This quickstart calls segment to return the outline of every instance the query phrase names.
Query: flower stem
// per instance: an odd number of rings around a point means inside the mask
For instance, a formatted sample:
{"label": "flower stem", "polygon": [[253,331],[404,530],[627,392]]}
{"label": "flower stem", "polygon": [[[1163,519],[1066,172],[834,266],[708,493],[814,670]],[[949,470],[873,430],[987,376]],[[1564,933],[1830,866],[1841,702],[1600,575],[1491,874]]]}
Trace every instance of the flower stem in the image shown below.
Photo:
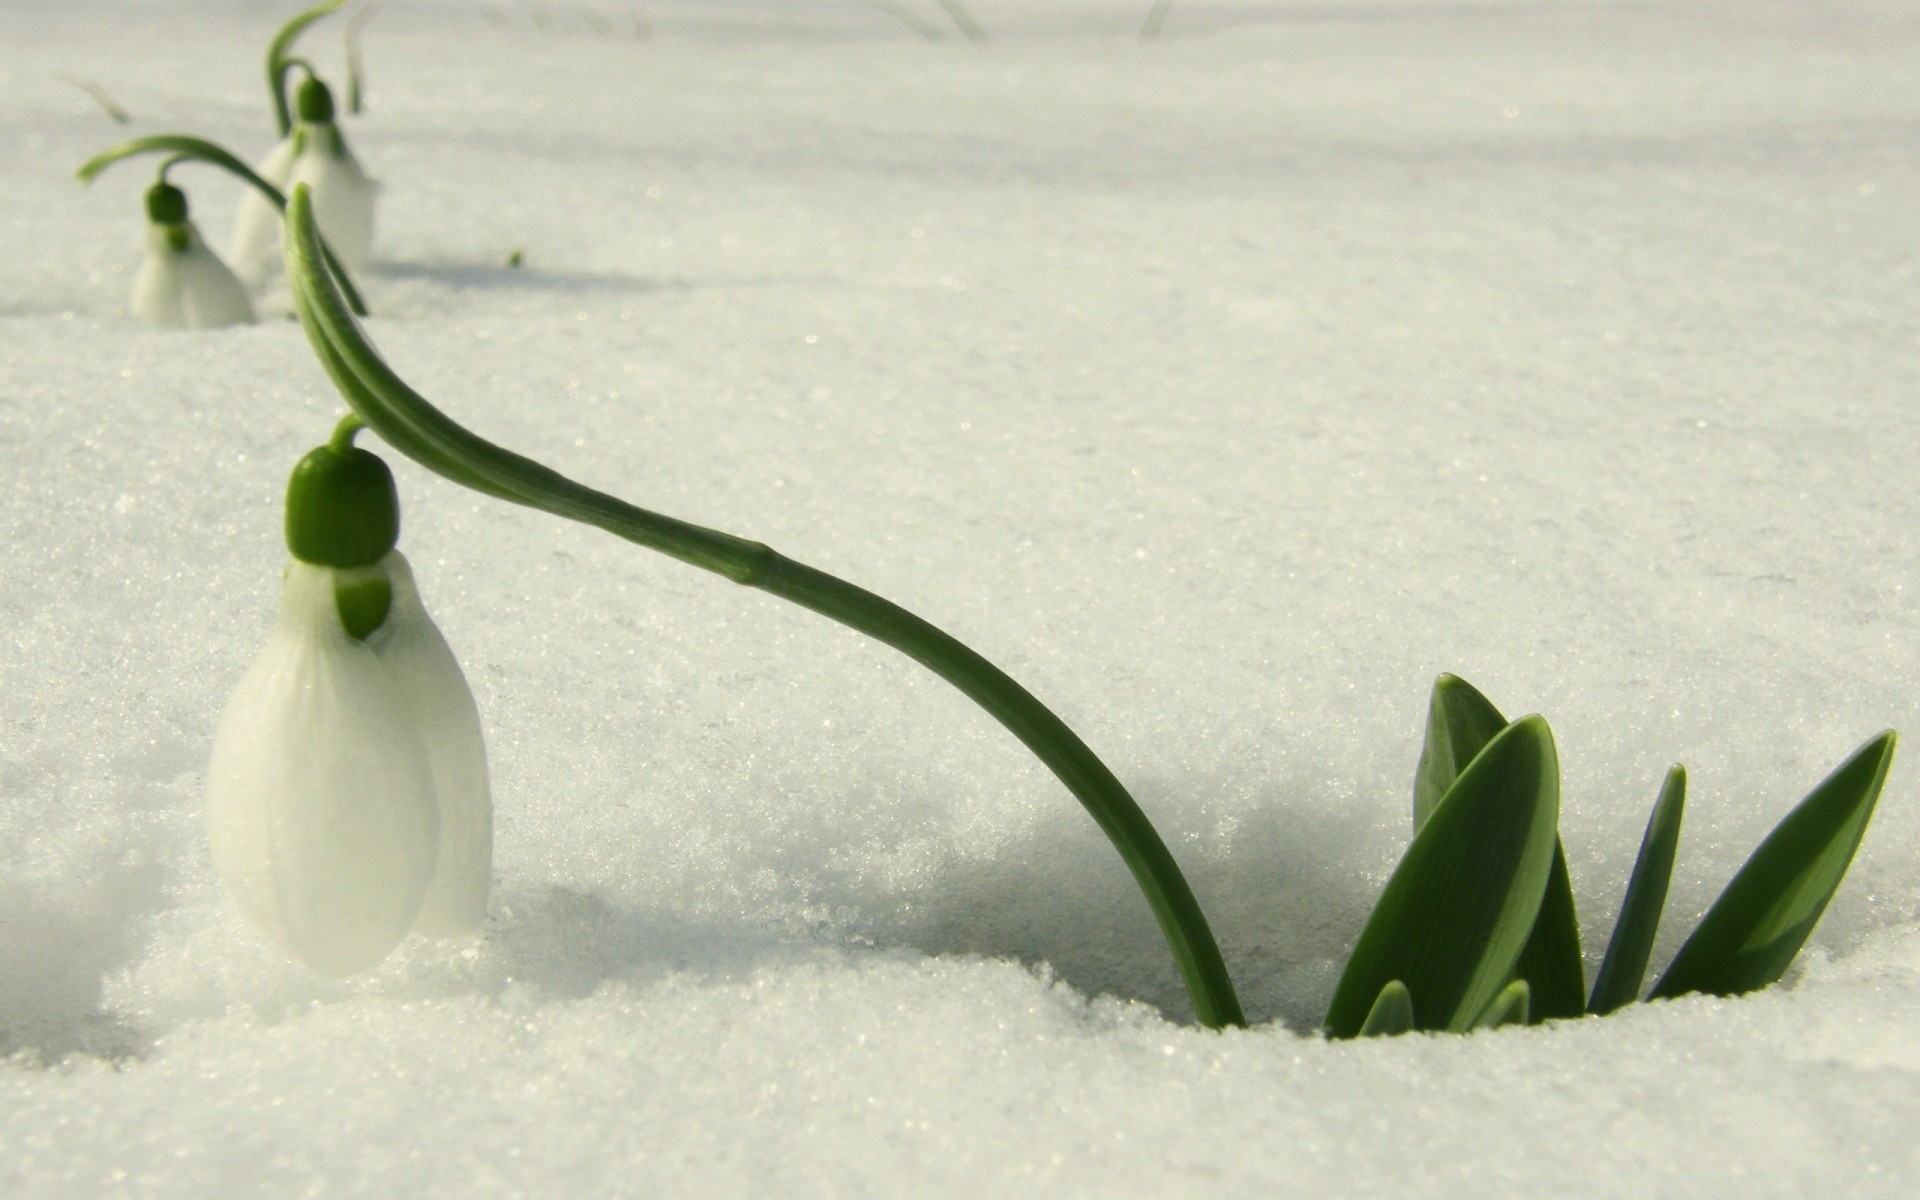
{"label": "flower stem", "polygon": [[995,718],[1033,752],[1082,803],[1122,857],[1149,902],[1178,965],[1200,1022],[1212,1028],[1245,1024],[1238,1001],[1205,917],[1170,851],[1124,786],[1072,730],[1024,687],[969,647],[907,610],[868,591],[767,549],[757,571],[740,581],[820,613],[899,650],[942,677]]}
{"label": "flower stem", "polygon": [[338,453],[343,453],[352,448],[355,436],[366,426],[356,413],[350,412],[337,423],[328,443],[329,448]]}
{"label": "flower stem", "polygon": [[[147,153],[165,153],[172,156],[162,168],[162,172],[179,161],[196,160],[220,167],[256,188],[285,216],[288,205],[287,197],[275,186],[260,176],[235,155],[213,142],[188,135],[160,134],[135,138],[96,155],[81,166],[75,174],[84,183],[89,183],[109,166],[123,159]],[[337,280],[347,305],[355,315],[367,316],[365,305],[344,269],[323,240],[318,240],[318,251]]]}
{"label": "flower stem", "polygon": [[364,74],[361,49],[361,31],[366,22],[378,8],[378,3],[369,3],[353,13],[349,19],[344,32],[344,52],[347,76],[347,110],[356,115],[362,111],[364,84]]}
{"label": "flower stem", "polygon": [[650,512],[579,484],[467,431],[416,393],[387,366],[344,307],[321,257],[309,193],[303,185],[294,189],[286,224],[288,270],[301,320],[320,360],[357,414],[394,448],[453,481],[499,498],[577,520],[800,605],[896,648],[935,672],[981,706],[1034,752],[1084,806],[1121,855],[1157,917],[1201,1023],[1214,1028],[1244,1024],[1244,1017],[1210,928],[1172,854],[1127,790],[1071,729],[1017,682],[961,642],[898,605],[826,573],[785,558],[765,545]]}

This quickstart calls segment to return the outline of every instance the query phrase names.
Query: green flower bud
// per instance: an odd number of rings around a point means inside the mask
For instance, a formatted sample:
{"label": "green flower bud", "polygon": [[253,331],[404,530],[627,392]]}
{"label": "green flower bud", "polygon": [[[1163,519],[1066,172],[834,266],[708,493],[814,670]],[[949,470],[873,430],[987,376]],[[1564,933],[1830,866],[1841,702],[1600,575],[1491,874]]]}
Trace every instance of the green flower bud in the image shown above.
{"label": "green flower bud", "polygon": [[376,566],[395,548],[399,530],[399,506],[392,472],[378,456],[351,444],[358,424],[347,424],[331,443],[307,453],[294,468],[288,484],[285,515],[285,535],[289,551],[298,561],[336,569],[336,600],[342,621],[349,634],[361,640],[378,628],[387,616],[391,593],[385,573]]}
{"label": "green flower bud", "polygon": [[152,223],[167,226],[183,224],[188,218],[188,207],[185,195],[181,190],[163,180],[155,183],[147,192],[145,200],[148,217]]}
{"label": "green flower bud", "polygon": [[309,76],[300,84],[296,99],[296,111],[299,122],[309,124],[331,124],[334,120],[334,105],[330,90],[318,77]]}
{"label": "green flower bud", "polygon": [[320,446],[302,458],[290,476],[286,501],[285,529],[288,548],[295,558],[315,565],[350,568],[374,565],[396,546],[399,527],[399,505],[391,471],[377,455],[349,444]]}

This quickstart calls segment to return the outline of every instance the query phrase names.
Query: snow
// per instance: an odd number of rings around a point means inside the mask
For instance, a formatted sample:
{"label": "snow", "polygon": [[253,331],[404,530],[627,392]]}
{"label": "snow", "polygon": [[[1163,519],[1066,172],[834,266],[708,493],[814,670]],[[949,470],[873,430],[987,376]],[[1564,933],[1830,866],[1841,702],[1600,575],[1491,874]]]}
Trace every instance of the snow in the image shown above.
{"label": "snow", "polygon": [[[1566,774],[1563,830],[1593,971],[1662,772],[1684,760],[1694,784],[1656,969],[1775,819],[1880,728],[1918,729],[1920,457],[1920,17],[1904,4],[1177,2],[1158,44],[1133,40],[1146,3],[974,0],[990,43],[936,42],[854,0],[728,0],[637,7],[386,2],[365,29],[370,107],[346,131],[382,191],[370,330],[402,374],[476,431],[643,505],[766,542],[899,601],[970,642],[1055,707],[1133,789],[1188,871],[1256,1025],[1223,1035],[1197,1030],[1146,907],[1092,822],[1013,740],[922,669],[823,620],[595,532],[467,494],[400,461],[405,552],[474,685],[490,740],[498,810],[495,903],[478,944],[410,943],[374,976],[325,984],[278,958],[218,892],[203,831],[204,763],[218,711],[271,628],[284,474],[341,411],[278,295],[257,327],[153,332],[124,315],[151,160],[117,166],[83,192],[71,170],[122,135],[185,129],[257,157],[272,139],[256,58],[289,4],[62,0],[0,10],[0,458],[7,481],[0,615],[0,1193],[12,1196],[1882,1196],[1920,1192],[1920,847],[1911,764],[1899,759],[1855,869],[1787,984],[1738,1001],[1695,997],[1537,1029],[1336,1045],[1312,1034],[1341,960],[1405,842],[1427,686],[1446,669],[1554,725]],[[205,167],[174,172],[216,244],[239,192]],[[100,84],[136,118],[116,127],[69,79]],[[337,78],[339,28],[319,25],[304,45]]]}

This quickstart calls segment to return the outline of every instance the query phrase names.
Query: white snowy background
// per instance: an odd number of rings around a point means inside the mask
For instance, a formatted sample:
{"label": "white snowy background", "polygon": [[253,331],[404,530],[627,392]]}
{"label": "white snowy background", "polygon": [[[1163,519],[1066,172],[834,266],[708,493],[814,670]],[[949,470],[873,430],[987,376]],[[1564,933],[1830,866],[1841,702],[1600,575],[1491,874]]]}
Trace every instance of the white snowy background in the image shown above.
{"label": "white snowy background", "polygon": [[[347,134],[383,185],[370,329],[402,374],[476,431],[640,504],[757,539],[902,602],[980,648],[1056,708],[1133,789],[1190,873],[1255,1025],[1226,1035],[1197,1030],[1147,909],[1093,823],[1015,741],[919,667],[826,621],[593,531],[473,496],[401,462],[405,548],[474,685],[490,738],[498,811],[496,900],[478,944],[409,943],[375,976],[328,985],[278,958],[218,891],[202,832],[203,768],[217,712],[271,626],[285,472],[341,411],[279,295],[254,328],[155,333],[124,316],[151,158],[76,185],[81,160],[134,132],[195,131],[255,158],[272,140],[258,55],[292,3],[9,0],[0,13],[0,1105],[0,1193],[10,1197],[1007,1196],[1909,1196],[1920,1192],[1920,776],[1901,758],[1854,870],[1787,983],[1743,1000],[1693,998],[1526,1030],[1334,1045],[1313,1032],[1343,957],[1408,836],[1411,779],[1431,678],[1455,670],[1508,710],[1548,716],[1565,764],[1563,832],[1594,970],[1662,771],[1683,760],[1694,784],[1656,971],[1770,825],[1851,749],[1885,726],[1920,735],[1920,10],[1909,4],[1180,0],[1156,44],[1135,41],[1146,0],[973,0],[991,41],[935,40],[858,0],[384,4],[365,29],[369,106]],[[193,165],[176,170],[211,241],[223,243],[238,185]],[[339,17],[302,44],[340,82]],[[113,124],[72,80],[98,83],[134,117]]]}

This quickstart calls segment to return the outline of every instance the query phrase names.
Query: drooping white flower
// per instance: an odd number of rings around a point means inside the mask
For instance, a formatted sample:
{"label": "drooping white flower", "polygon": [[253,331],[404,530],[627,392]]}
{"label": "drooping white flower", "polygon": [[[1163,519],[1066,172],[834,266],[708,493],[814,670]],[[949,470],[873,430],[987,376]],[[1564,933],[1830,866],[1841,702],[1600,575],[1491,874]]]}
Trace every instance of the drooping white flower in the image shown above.
{"label": "drooping white flower", "polygon": [[[236,689],[216,730],[208,789],[209,834],[216,871],[240,908],[268,937],[320,976],[341,977],[376,966],[411,931],[442,938],[472,933],[484,914],[491,870],[491,807],[484,747],[473,697],[448,646],[422,605],[408,563],[391,545],[399,526],[390,475],[376,457],[350,446],[350,436],[303,459],[288,492],[288,543],[296,556],[286,569],[279,620],[266,648]],[[312,557],[359,564],[367,565],[321,566]]]}
{"label": "drooping white flower", "polygon": [[[369,178],[351,153],[333,116],[332,100],[326,85],[313,77],[303,82],[298,97],[298,119],[292,131],[255,167],[256,173],[288,195],[296,184],[305,183],[310,187],[317,222],[328,246],[348,272],[358,272],[370,259],[374,230],[374,201],[380,186]],[[242,199],[236,216],[230,259],[241,276],[256,286],[269,280],[281,267],[281,213],[266,197],[251,189]]]}
{"label": "drooping white flower", "polygon": [[164,181],[149,191],[145,257],[134,279],[130,303],[131,314],[143,322],[164,328],[207,329],[252,322],[256,317],[245,288],[228,267],[205,245],[196,225],[188,218],[184,194]]}

